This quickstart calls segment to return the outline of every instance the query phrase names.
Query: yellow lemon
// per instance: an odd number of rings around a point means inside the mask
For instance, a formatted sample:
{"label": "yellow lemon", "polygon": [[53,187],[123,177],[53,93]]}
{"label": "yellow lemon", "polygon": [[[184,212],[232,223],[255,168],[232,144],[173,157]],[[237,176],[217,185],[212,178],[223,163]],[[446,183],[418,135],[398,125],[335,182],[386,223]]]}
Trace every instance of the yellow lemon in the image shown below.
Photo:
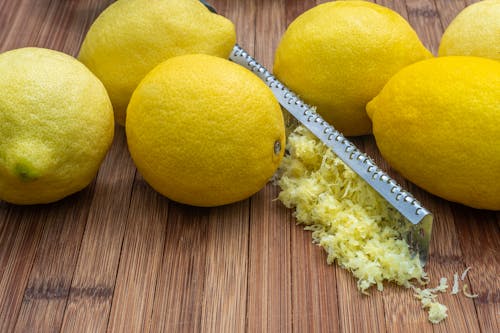
{"label": "yellow lemon", "polygon": [[0,200],[18,204],[29,204],[46,203],[56,201],[87,186],[95,176],[100,165],[112,141],[114,130],[112,106],[102,83],[82,64],[75,59],[62,53],[46,49],[36,48],[22,48],[0,54]]}
{"label": "yellow lemon", "polygon": [[496,210],[500,208],[500,63],[486,58],[459,56],[451,56],[426,60],[406,67],[390,79],[378,96],[367,105],[367,111],[373,122],[373,130],[378,147],[386,160],[406,178],[435,195],[476,208]]}
{"label": "yellow lemon", "polygon": [[473,4],[467,7],[461,12],[457,16],[450,24],[443,34],[439,49],[438,56],[445,56],[456,55],[485,57],[497,60],[500,60],[500,0],[485,0]]}
{"label": "yellow lemon", "polygon": [[116,122],[124,124],[127,106],[132,93],[142,78],[159,63],[173,56],[194,53],[204,53],[226,58],[229,56],[236,39],[234,25],[227,19],[211,12],[197,0],[119,0],[108,7],[95,21],[86,35],[78,57],[104,84],[108,92],[114,108]]}
{"label": "yellow lemon", "polygon": [[269,88],[251,72],[227,60],[212,56],[199,54],[174,57],[159,65],[143,79],[133,94],[127,111],[126,128],[129,150],[138,169],[149,184],[156,190],[174,201],[197,206],[215,206],[231,203],[248,197],[262,188],[276,170],[283,155],[285,145],[284,122],[280,107]]}
{"label": "yellow lemon", "polygon": [[284,35],[276,51],[274,66],[275,75],[308,103],[317,107],[317,111],[329,122],[346,135],[363,135],[371,132],[371,123],[365,112],[365,105],[376,95],[391,76],[406,65],[432,56],[421,43],[415,32],[407,22],[395,12],[389,9],[372,3],[361,1],[337,1],[319,5],[304,13],[291,23]]}

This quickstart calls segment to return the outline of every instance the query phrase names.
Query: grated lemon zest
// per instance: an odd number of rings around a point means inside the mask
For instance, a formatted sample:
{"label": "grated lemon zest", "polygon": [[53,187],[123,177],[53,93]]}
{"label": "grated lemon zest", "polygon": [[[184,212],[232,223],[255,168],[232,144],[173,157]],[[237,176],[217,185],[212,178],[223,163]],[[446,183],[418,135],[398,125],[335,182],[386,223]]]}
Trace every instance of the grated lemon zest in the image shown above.
{"label": "grated lemon zest", "polygon": [[469,298],[476,298],[480,296],[476,294],[472,294],[468,292],[468,286],[469,285],[465,284],[464,283],[462,291],[465,296]]}
{"label": "grated lemon zest", "polygon": [[438,286],[434,288],[422,289],[414,286],[410,287],[415,291],[415,297],[420,300],[423,308],[428,310],[428,319],[431,323],[436,324],[447,318],[447,307],[436,300],[438,292],[444,293],[448,289],[447,278],[442,277]]}
{"label": "grated lemon zest", "polygon": [[463,282],[466,277],[468,273],[472,268],[470,265],[469,267],[467,267],[464,271],[461,276],[461,279]]}
{"label": "grated lemon zest", "polygon": [[454,276],[454,283],[452,289],[451,294],[458,294],[459,292],[459,278],[458,273],[455,273]]}
{"label": "grated lemon zest", "polygon": [[437,324],[446,318],[447,318],[447,307],[444,305],[440,303],[436,302],[432,302],[426,307],[428,310],[428,319],[431,323],[436,324]]}
{"label": "grated lemon zest", "polygon": [[416,291],[417,298],[421,299],[423,307],[429,310],[429,320],[435,324],[446,317],[447,307],[435,301],[436,293],[447,289],[446,278],[437,288],[422,290],[414,286],[410,281],[415,281],[420,284],[427,283],[428,277],[421,264],[418,256],[412,256],[407,243],[402,236],[407,230],[401,215],[353,171],[348,167],[327,147],[302,126],[298,126],[288,137],[287,149],[289,153],[282,161],[277,182],[281,189],[278,199],[288,208],[295,208],[294,214],[297,223],[305,225],[305,229],[312,231],[313,242],[324,248],[327,254],[327,262],[331,264],[337,262],[339,266],[349,271],[356,277],[358,289],[365,294],[370,287],[375,286],[382,292],[384,281],[390,281]]}

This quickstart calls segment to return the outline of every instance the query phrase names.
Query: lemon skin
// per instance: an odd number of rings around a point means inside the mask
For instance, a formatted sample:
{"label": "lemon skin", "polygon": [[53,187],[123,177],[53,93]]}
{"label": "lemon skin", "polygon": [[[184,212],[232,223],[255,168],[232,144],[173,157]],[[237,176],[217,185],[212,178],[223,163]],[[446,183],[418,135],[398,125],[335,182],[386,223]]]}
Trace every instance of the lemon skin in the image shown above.
{"label": "lemon skin", "polygon": [[367,106],[367,111],[373,122],[374,137],[383,156],[395,169],[412,182],[432,193],[445,199],[476,208],[495,210],[500,210],[500,111],[500,62],[484,58],[464,56],[450,56],[427,60],[408,66],[396,74],[383,89]]}
{"label": "lemon skin", "polygon": [[0,200],[18,204],[34,204],[47,203],[59,200],[86,187],[93,179],[112,141],[114,130],[114,123],[111,103],[103,85],[85,66],[72,57],[56,51],[39,48],[22,48],[0,54],[0,138]]}
{"label": "lemon skin", "polygon": [[485,0],[473,4],[467,7],[452,21],[443,34],[438,53],[439,56],[459,55],[484,57],[500,61],[500,0]]}
{"label": "lemon skin", "polygon": [[235,43],[236,38],[234,24],[222,16],[212,13],[198,0],[119,0],[109,6],[95,21],[90,28],[83,42],[78,58],[104,83],[112,102],[116,120],[119,124],[124,125],[127,106],[133,91],[146,74],[162,61],[174,56],[193,53],[204,53],[226,58],[228,57]]}
{"label": "lemon skin", "polygon": [[283,116],[279,105],[269,88],[251,72],[242,67],[227,60],[212,56],[197,54],[172,58],[159,65],[143,79],[133,94],[127,111],[126,130],[129,150],[138,169],[152,187],[165,196],[175,201],[196,206],[218,206],[245,199],[261,189],[276,171],[284,152],[285,136]]}
{"label": "lemon skin", "polygon": [[363,1],[336,1],[322,4],[305,12],[290,24],[281,41],[275,54],[274,71],[275,75],[309,104],[317,107],[317,111],[331,124],[346,135],[354,136],[371,133],[371,123],[365,112],[365,106],[382,88],[389,78],[402,68],[417,61],[431,57],[431,53],[423,46],[414,30],[399,14],[385,7]]}

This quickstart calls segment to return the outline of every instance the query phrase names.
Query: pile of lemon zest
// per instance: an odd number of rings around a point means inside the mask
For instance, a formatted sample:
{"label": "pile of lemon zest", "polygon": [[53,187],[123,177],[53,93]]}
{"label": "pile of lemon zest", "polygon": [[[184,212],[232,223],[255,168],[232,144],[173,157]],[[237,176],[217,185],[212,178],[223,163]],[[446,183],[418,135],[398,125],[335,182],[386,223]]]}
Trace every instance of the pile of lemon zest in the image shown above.
{"label": "pile of lemon zest", "polygon": [[431,323],[436,324],[437,324],[446,318],[447,318],[447,307],[444,305],[440,303],[436,302],[432,302],[427,306],[428,312],[428,319]]}
{"label": "pile of lemon zest", "polygon": [[365,294],[371,286],[376,285],[378,290],[383,290],[383,281],[391,281],[408,288],[412,279],[423,285],[428,277],[417,256],[413,256],[406,242],[401,235],[406,231],[403,217],[328,148],[300,125],[288,138],[288,147],[289,155],[282,161],[278,183],[282,190],[278,197],[288,208],[295,208],[294,214],[298,223],[305,225],[307,230],[312,231],[313,242],[323,247],[327,254],[327,263],[332,264],[335,260],[342,267],[350,271],[356,277],[358,289]]}
{"label": "pile of lemon zest", "polygon": [[436,300],[438,292],[444,293],[448,289],[447,278],[442,277],[438,286],[434,288],[421,289],[412,285],[411,287],[415,293],[415,297],[420,300],[423,308],[428,310],[428,319],[431,323],[436,324],[447,318],[447,307]]}
{"label": "pile of lemon zest", "polygon": [[403,223],[403,217],[376,192],[348,167],[327,147],[301,125],[289,135],[287,149],[289,153],[283,160],[279,171],[277,184],[282,188],[278,198],[287,208],[295,208],[294,215],[298,224],[305,224],[304,229],[312,231],[313,243],[323,247],[327,254],[327,261],[330,265],[335,262],[341,267],[351,272],[357,280],[357,288],[364,294],[368,294],[367,290],[375,284],[381,292],[384,281],[391,281],[413,290],[416,298],[420,300],[423,308],[428,310],[428,320],[433,323],[438,323],[447,317],[447,307],[436,301],[438,292],[444,293],[448,289],[447,278],[441,278],[438,287],[420,290],[412,281],[422,285],[428,284],[429,279],[417,256],[412,255],[403,235],[409,231],[408,224]]}

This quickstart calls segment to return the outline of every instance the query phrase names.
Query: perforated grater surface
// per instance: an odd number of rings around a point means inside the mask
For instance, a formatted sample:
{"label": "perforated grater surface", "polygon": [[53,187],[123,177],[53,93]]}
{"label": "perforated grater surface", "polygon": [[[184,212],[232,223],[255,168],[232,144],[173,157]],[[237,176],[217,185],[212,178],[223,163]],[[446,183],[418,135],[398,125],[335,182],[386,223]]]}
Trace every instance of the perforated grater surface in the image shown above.
{"label": "perforated grater surface", "polygon": [[[328,123],[308,105],[271,74],[265,67],[260,64],[238,45],[235,45],[230,56],[230,60],[252,71],[269,86],[280,105],[317,137],[337,155],[340,159],[363,179],[397,210],[404,218],[404,222],[408,228],[402,228],[407,231],[403,236],[406,240],[412,253],[419,256],[422,266],[427,262],[433,219],[433,215],[416,200],[410,193],[406,191],[394,180],[376,165],[374,161],[366,154],[362,152],[341,133]],[[199,0],[211,11],[216,13],[215,9],[203,0]]]}
{"label": "perforated grater surface", "polygon": [[269,86],[279,103],[302,124],[332,150],[337,156],[363,179],[394,207],[398,210],[405,219],[405,223],[410,223],[409,230],[405,237],[413,253],[419,255],[422,265],[427,261],[433,218],[432,214],[417,201],[410,193],[406,191],[394,180],[376,165],[370,157],[361,151],[332,126],[326,122],[323,118],[278,80],[267,70],[237,44],[230,55],[230,60],[252,71]]}

